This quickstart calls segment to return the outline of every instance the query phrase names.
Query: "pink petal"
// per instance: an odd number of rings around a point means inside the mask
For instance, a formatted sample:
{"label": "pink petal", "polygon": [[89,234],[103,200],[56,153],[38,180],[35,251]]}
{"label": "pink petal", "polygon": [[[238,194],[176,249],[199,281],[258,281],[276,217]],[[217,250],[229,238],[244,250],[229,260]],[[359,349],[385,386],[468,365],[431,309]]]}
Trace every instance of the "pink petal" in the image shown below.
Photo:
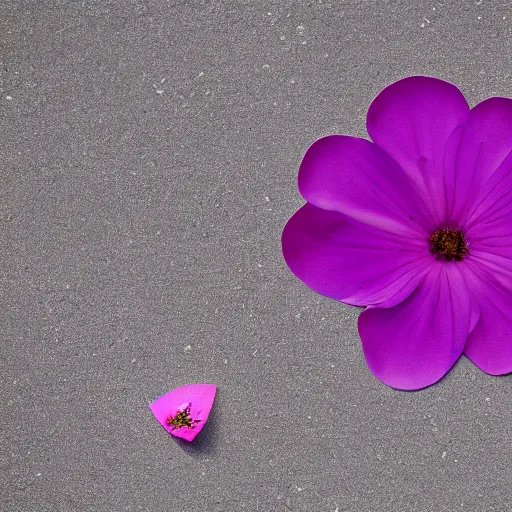
{"label": "pink petal", "polygon": [[468,335],[474,327],[478,319],[478,310],[469,293],[467,285],[459,264],[438,262],[415,291],[403,302],[390,309],[368,308],[360,315],[358,324],[364,352],[369,367],[376,377],[388,385],[397,389],[412,390],[423,388],[436,382],[446,374],[461,355]]}
{"label": "pink petal", "polygon": [[[512,99],[493,97],[485,100],[473,108],[469,114],[462,132],[458,147],[452,146],[449,151],[456,153],[449,158],[456,163],[452,173],[447,173],[447,189],[452,193],[448,200],[450,206],[450,217],[453,221],[465,224],[475,213],[475,207],[489,192],[489,187],[498,186],[493,175],[499,168],[504,166],[510,168],[510,159],[509,155],[512,150]],[[494,181],[489,185],[488,180]],[[508,156],[508,165],[506,161]]]}
{"label": "pink petal", "polygon": [[284,258],[293,273],[310,287],[319,293],[350,304],[359,305],[378,304],[382,307],[390,307],[405,299],[416,287],[435,262],[428,250],[427,234],[420,236],[407,238],[364,224],[337,212],[323,210],[307,203],[291,217],[283,232],[282,242]]}
{"label": "pink petal", "polygon": [[367,130],[373,141],[391,155],[404,170],[415,185],[418,191],[422,190],[436,225],[445,221],[446,201],[444,182],[444,169],[445,149],[448,141],[455,129],[463,124],[469,110],[466,100],[457,87],[440,79],[420,76],[414,76],[403,79],[388,86],[378,95],[369,108],[367,116]]}
{"label": "pink petal", "polygon": [[474,287],[473,293],[477,295],[479,300],[480,318],[475,328],[469,336],[463,353],[472,360],[474,364],[487,373],[494,375],[499,375],[512,372],[512,304],[510,292],[505,290],[486,273],[480,273],[479,287]]}
{"label": "pink petal", "polygon": [[[172,435],[176,437],[191,441],[200,433],[206,422],[212,407],[216,392],[216,386],[213,384],[190,384],[172,390],[153,401],[149,406],[154,415],[163,427]],[[173,430],[173,426],[167,423],[168,419],[174,416],[184,408],[187,404],[190,404],[190,417],[194,420],[199,420],[192,428],[185,426],[180,427]]]}
{"label": "pink petal", "polygon": [[401,233],[407,236],[430,227],[431,223],[428,211],[421,198],[414,190],[404,171],[392,161],[386,153],[367,140],[341,135],[331,135],[316,141],[307,151],[300,166],[298,179],[300,192],[308,202],[322,209],[341,212],[355,219],[391,232]]}

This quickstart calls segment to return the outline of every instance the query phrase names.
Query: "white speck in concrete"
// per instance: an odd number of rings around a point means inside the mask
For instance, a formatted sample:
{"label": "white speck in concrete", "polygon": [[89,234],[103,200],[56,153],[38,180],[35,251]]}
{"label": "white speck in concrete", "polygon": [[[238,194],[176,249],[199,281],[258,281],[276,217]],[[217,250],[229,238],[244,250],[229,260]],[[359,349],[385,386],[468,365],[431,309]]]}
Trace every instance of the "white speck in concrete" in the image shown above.
{"label": "white speck in concrete", "polygon": [[204,76],[204,72],[201,71],[198,75],[197,77],[199,78],[203,76]]}
{"label": "white speck in concrete", "polygon": [[41,473],[37,473],[36,476],[39,477],[43,475]]}
{"label": "white speck in concrete", "polygon": [[6,100],[11,101],[12,99],[12,97],[8,95],[7,97],[6,95]]}
{"label": "white speck in concrete", "polygon": [[165,92],[164,91],[160,89],[155,92],[160,95],[161,95]]}
{"label": "white speck in concrete", "polygon": [[190,345],[186,345],[184,349],[184,352],[190,352],[192,350],[192,346],[189,344]]}
{"label": "white speck in concrete", "polygon": [[444,450],[442,453],[442,459],[445,459],[447,454]]}
{"label": "white speck in concrete", "polygon": [[271,67],[267,64],[265,64],[261,67],[264,69],[268,69]]}
{"label": "white speck in concrete", "polygon": [[228,364],[228,359],[224,359],[223,362],[224,364]]}
{"label": "white speck in concrete", "polygon": [[132,364],[136,362],[136,359],[135,358],[131,360],[131,362]]}

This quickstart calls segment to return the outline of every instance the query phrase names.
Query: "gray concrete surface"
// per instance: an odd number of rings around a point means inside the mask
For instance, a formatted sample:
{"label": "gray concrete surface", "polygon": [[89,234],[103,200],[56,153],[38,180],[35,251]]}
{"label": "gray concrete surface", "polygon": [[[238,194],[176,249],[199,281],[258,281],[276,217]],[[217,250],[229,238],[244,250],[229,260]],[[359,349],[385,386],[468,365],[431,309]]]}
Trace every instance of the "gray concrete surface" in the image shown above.
{"label": "gray concrete surface", "polygon": [[[302,202],[296,190],[297,165],[309,143],[332,131],[365,136],[365,110],[376,93],[391,81],[410,74],[430,74],[458,83],[472,104],[490,95],[512,96],[512,3],[503,1],[178,1],[44,1],[0,0],[0,151],[1,317],[0,510],[5,511],[219,511],[406,511],[509,511],[512,507],[512,377],[489,377],[463,359],[442,383],[417,393],[396,392],[377,381],[366,367],[355,327],[358,311],[315,294],[293,277],[280,256],[280,232],[286,220]],[[192,447],[175,443],[153,418],[146,404],[169,389],[190,382],[216,382],[219,391],[210,422]]]}

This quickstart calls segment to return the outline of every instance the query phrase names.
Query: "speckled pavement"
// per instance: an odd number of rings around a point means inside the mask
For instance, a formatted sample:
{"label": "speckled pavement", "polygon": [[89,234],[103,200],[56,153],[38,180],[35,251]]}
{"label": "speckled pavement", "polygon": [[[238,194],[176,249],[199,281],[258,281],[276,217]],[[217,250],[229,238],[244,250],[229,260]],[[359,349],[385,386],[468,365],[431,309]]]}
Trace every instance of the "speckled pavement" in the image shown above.
{"label": "speckled pavement", "polygon": [[[185,1],[98,1],[0,0],[0,325],[0,510],[8,512],[134,511],[235,512],[241,511],[352,512],[505,512],[512,509],[512,377],[488,377],[464,358],[440,384],[415,393],[392,391],[367,370],[356,329],[357,310],[315,294],[291,275],[280,255],[280,233],[287,219],[303,203],[296,189],[297,168],[304,151],[317,137],[334,132],[365,136],[365,110],[374,96],[388,83],[412,73],[438,76],[458,84],[472,105],[490,95],[512,96],[512,3],[503,1]],[[177,444],[153,418],[147,403],[172,388],[190,382],[216,382],[219,392],[208,424],[193,445]]]}

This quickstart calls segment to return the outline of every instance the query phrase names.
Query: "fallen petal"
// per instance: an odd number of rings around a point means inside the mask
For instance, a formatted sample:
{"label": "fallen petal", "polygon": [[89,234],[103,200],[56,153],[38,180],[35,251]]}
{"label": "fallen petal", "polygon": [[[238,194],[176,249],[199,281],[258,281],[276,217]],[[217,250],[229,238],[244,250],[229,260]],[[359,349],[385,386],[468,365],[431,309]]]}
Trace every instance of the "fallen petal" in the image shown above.
{"label": "fallen petal", "polygon": [[172,390],[156,399],[149,406],[155,417],[166,430],[172,435],[176,437],[191,441],[200,433],[207,420],[213,404],[216,392],[216,385],[212,384],[189,384]]}

